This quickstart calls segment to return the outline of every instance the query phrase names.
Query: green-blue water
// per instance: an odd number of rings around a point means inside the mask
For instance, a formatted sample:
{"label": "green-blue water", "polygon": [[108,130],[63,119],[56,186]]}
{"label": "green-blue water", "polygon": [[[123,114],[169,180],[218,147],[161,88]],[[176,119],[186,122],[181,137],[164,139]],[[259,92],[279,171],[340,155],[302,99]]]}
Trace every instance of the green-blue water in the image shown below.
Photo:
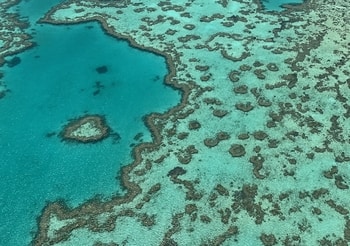
{"label": "green-blue water", "polygon": [[304,0],[261,0],[262,3],[265,9],[265,10],[272,11],[280,11],[284,9],[281,6],[285,4],[300,4],[304,2]]}
{"label": "green-blue water", "polygon": [[[130,47],[126,41],[121,41],[104,34],[97,22],[70,26],[32,25],[35,33],[34,40],[38,46],[18,55],[21,60],[20,64],[11,68],[5,66],[0,69],[4,74],[3,80],[11,91],[0,102],[0,181],[0,188],[2,192],[0,198],[0,216],[2,220],[0,227],[0,245],[26,245],[32,240],[30,232],[36,230],[36,219],[46,202],[62,198],[74,206],[98,194],[107,197],[116,193],[124,193],[118,179],[120,167],[131,162],[131,144],[138,142],[133,139],[137,133],[143,133],[142,141],[151,141],[150,133],[142,121],[142,117],[151,112],[163,112],[180,102],[180,93],[162,84],[167,71],[164,58]],[[74,144],[64,142],[56,135],[49,137],[50,133],[59,133],[68,120],[86,114],[84,113],[105,115],[107,122],[113,130],[121,136],[120,141],[110,138],[95,144]],[[100,66],[107,66],[108,72],[100,75],[95,69]],[[34,7],[23,4],[25,12]],[[97,83],[103,86],[96,95]]]}

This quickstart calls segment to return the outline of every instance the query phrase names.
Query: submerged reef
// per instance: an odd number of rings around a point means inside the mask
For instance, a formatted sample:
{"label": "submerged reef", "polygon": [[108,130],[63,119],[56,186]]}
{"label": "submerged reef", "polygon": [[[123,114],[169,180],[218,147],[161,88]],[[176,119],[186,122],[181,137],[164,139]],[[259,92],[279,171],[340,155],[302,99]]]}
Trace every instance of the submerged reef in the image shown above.
{"label": "submerged reef", "polygon": [[86,115],[75,119],[71,120],[64,128],[60,134],[61,138],[66,141],[73,141],[85,143],[97,142],[109,136],[110,130],[109,126],[107,125],[103,116],[95,115]]}
{"label": "submerged reef", "polygon": [[[0,64],[1,67],[5,62],[5,57],[7,56],[16,54],[24,50],[33,46],[33,44],[30,40],[31,36],[27,33],[26,34],[26,30],[29,26],[29,23],[19,18],[19,14],[13,12],[9,13],[8,9],[15,5],[19,3],[20,0],[5,0],[0,3]],[[13,66],[20,62],[19,58],[14,58],[8,62],[8,66]]]}
{"label": "submerged reef", "polygon": [[259,1],[244,0],[230,1],[179,0],[174,3],[170,1],[109,1],[69,0],[52,9],[40,22],[55,24],[69,24],[92,21],[98,21],[107,34],[130,41],[131,45],[166,57],[170,72],[166,78],[166,84],[182,90],[182,103],[164,114],[150,114],[144,119],[153,136],[153,142],[138,144],[133,151],[134,161],[121,170],[122,182],[128,193],[121,197],[116,196],[104,201],[92,199],[72,209],[62,201],[48,203],[38,220],[38,231],[33,241],[34,245],[253,245],[348,245],[350,241],[349,191],[350,175],[350,129],[348,124],[350,115],[350,65],[349,52],[350,44],[349,3],[344,0],[334,2],[329,0],[308,0],[299,5],[286,5],[282,12],[264,11]]}
{"label": "submerged reef", "polygon": [[7,87],[5,83],[1,80],[2,78],[2,74],[0,73],[0,99],[1,99],[6,96],[6,95],[9,91],[9,89],[7,89]]}

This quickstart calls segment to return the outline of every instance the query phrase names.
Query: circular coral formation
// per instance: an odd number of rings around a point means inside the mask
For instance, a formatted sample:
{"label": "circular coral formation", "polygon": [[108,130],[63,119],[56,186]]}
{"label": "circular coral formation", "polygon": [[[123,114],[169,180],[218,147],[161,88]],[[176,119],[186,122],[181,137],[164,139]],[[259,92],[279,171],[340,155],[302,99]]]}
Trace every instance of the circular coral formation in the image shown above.
{"label": "circular coral formation", "polygon": [[191,155],[188,153],[181,153],[183,154],[178,154],[177,159],[178,157],[178,161],[182,164],[189,164],[192,159],[192,155]]}
{"label": "circular coral formation", "polygon": [[272,103],[270,100],[263,97],[260,97],[258,100],[258,105],[265,107],[269,107],[273,104]]}
{"label": "circular coral formation", "polygon": [[200,128],[201,126],[201,124],[196,120],[192,120],[194,121],[190,121],[188,126],[189,130],[195,130]]}
{"label": "circular coral formation", "polygon": [[229,73],[229,77],[230,81],[234,83],[239,81],[239,72],[237,71],[232,71]]}
{"label": "circular coral formation", "polygon": [[200,80],[204,82],[206,82],[210,79],[210,75],[204,75],[200,77]]}
{"label": "circular coral formation", "polygon": [[204,140],[204,144],[208,147],[211,148],[216,146],[219,142],[216,138],[207,138]]}
{"label": "circular coral formation", "polygon": [[247,65],[248,64],[244,64],[242,65],[238,68],[242,71],[247,71],[251,70],[251,66]]}
{"label": "circular coral formation", "polygon": [[237,94],[246,94],[248,91],[248,86],[244,85],[239,86],[234,88],[234,92]]}
{"label": "circular coral formation", "polygon": [[276,237],[272,234],[263,234],[265,233],[261,234],[260,239],[264,246],[272,246],[277,244],[277,242]]}
{"label": "circular coral formation", "polygon": [[213,115],[219,118],[221,118],[227,115],[228,113],[228,111],[219,109],[215,109],[213,112]]}
{"label": "circular coral formation", "polygon": [[242,133],[238,135],[238,139],[243,140],[245,140],[249,138],[249,134],[247,133]]}
{"label": "circular coral formation", "polygon": [[219,143],[220,142],[224,140],[228,140],[230,137],[230,135],[226,132],[221,131],[219,132],[218,132],[214,138],[206,138],[204,141],[205,146],[209,147],[210,148],[217,146]]}
{"label": "circular coral formation", "polygon": [[263,140],[269,136],[263,131],[256,131],[253,133],[253,137],[257,140]]}
{"label": "circular coral formation", "polygon": [[99,115],[86,115],[75,119],[71,120],[64,128],[60,135],[63,140],[74,141],[84,143],[98,142],[105,138],[109,136],[110,132],[110,128],[106,123],[104,117]]}
{"label": "circular coral formation", "polygon": [[202,65],[196,65],[195,68],[196,70],[201,71],[207,71],[209,68],[209,66],[204,66],[206,65],[200,66]]}
{"label": "circular coral formation", "polygon": [[267,64],[267,67],[269,71],[273,71],[274,72],[279,71],[279,70],[278,66],[274,63],[271,63]]}
{"label": "circular coral formation", "polygon": [[264,65],[264,64],[259,61],[255,61],[253,64],[254,67],[260,67]]}
{"label": "circular coral formation", "polygon": [[244,147],[242,145],[238,144],[233,144],[230,149],[229,152],[232,156],[233,157],[240,157],[244,156],[246,152]]}
{"label": "circular coral formation", "polygon": [[262,80],[266,78],[267,77],[263,74],[264,70],[260,69],[256,69],[255,68],[254,73],[257,77],[257,78]]}
{"label": "circular coral formation", "polygon": [[248,103],[238,103],[235,105],[236,109],[241,110],[239,111],[247,112],[251,111],[254,107],[252,106],[250,102],[246,102]]}
{"label": "circular coral formation", "polygon": [[187,24],[183,26],[185,29],[189,30],[193,30],[195,27],[195,25],[191,24]]}
{"label": "circular coral formation", "polygon": [[220,141],[224,140],[228,140],[230,137],[229,133],[222,131],[221,131],[216,134],[216,138]]}
{"label": "circular coral formation", "polygon": [[173,178],[177,178],[177,177],[186,173],[187,171],[181,167],[175,167],[175,168],[169,171],[167,175],[168,176]]}

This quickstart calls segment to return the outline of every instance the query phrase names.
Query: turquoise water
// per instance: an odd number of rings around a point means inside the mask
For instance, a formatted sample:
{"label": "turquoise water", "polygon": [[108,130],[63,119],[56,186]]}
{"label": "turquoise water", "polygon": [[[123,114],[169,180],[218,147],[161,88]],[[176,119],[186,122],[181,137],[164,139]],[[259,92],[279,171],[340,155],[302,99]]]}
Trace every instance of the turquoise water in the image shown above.
{"label": "turquoise water", "polygon": [[265,9],[265,10],[272,11],[280,11],[284,9],[281,6],[285,4],[300,4],[304,2],[304,0],[261,0],[262,3]]}
{"label": "turquoise water", "polygon": [[[167,70],[164,58],[132,48],[127,43],[105,35],[97,23],[89,23],[80,25],[68,26],[36,25],[34,39],[38,46],[20,54],[21,64],[11,68],[4,67],[0,68],[4,73],[4,81],[10,91],[0,102],[0,176],[2,193],[0,197],[0,216],[2,220],[0,227],[0,245],[24,245],[29,243],[32,236],[30,232],[36,230],[36,219],[46,202],[62,198],[74,207],[97,194],[107,197],[113,194],[124,192],[118,181],[120,167],[133,161],[130,154],[132,144],[139,143],[133,139],[136,134],[143,133],[142,141],[151,141],[150,133],[142,122],[142,117],[151,112],[163,112],[180,101],[180,93],[164,85],[163,80]],[[114,132],[120,134],[120,139],[110,138],[95,144],[75,144],[63,142],[57,135],[68,120],[86,114],[104,114],[107,122]],[[100,66],[107,66],[107,73],[100,74],[95,69]],[[31,9],[27,5],[23,12]]]}
{"label": "turquoise water", "polygon": [[48,0],[44,1],[28,0],[21,0],[20,3],[14,6],[10,9],[10,11],[19,13],[21,17],[26,19],[27,20],[31,23],[32,28],[36,29],[38,27],[36,23],[40,18],[44,16],[46,12],[50,10],[50,8],[59,4],[60,3],[66,1],[64,0]]}

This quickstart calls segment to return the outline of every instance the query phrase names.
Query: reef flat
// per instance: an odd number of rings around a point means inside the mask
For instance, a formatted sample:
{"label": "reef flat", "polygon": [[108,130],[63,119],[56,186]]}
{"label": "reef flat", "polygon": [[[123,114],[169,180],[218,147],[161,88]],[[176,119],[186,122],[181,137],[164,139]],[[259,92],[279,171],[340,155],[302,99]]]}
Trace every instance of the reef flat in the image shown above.
{"label": "reef flat", "polygon": [[167,76],[167,83],[183,91],[182,104],[163,115],[153,113],[144,120],[152,132],[154,142],[141,144],[134,149],[135,161],[122,169],[122,181],[128,192],[126,196],[113,198],[108,201],[91,200],[76,208],[69,208],[62,202],[47,204],[38,222],[39,230],[34,240],[34,245],[346,245],[350,242],[349,194],[350,132],[349,126],[350,108],[349,99],[350,89],[349,68],[350,28],[348,11],[350,4],[345,1],[307,1],[300,5],[289,5],[283,12],[263,11],[259,2],[245,1],[190,1],[182,0],[174,4],[169,1],[102,1],[68,1],[51,10],[41,21],[54,24],[70,24],[98,20],[110,35],[127,39],[132,45],[166,56],[171,73]]}
{"label": "reef flat", "polygon": [[31,36],[24,31],[30,25],[24,20],[20,19],[18,13],[13,13],[8,11],[11,7],[19,3],[19,0],[9,0],[0,2],[0,64],[1,67],[5,62],[5,56],[12,55],[18,53],[32,46],[34,44],[29,40]]}
{"label": "reef flat", "polygon": [[[28,28],[28,23],[24,20],[20,19],[18,14],[9,12],[10,8],[15,5],[18,4],[19,0],[8,0],[0,3],[0,67],[4,65],[7,61],[7,66],[13,66],[20,62],[16,57],[11,60],[6,61],[5,58],[6,56],[13,55],[22,51],[34,45],[30,40],[30,35],[25,32],[25,29]],[[0,70],[0,99],[2,99],[9,91],[4,81],[2,81],[3,74]]]}
{"label": "reef flat", "polygon": [[[0,228],[0,245],[22,246],[29,245],[37,228],[36,219],[47,202],[63,199],[72,207],[76,206],[93,197],[103,198],[126,193],[120,182],[120,167],[132,161],[131,151],[134,145],[152,140],[151,134],[141,119],[150,112],[165,112],[180,102],[180,92],[167,86],[163,82],[168,71],[164,57],[130,47],[127,42],[105,34],[98,23],[83,23],[78,25],[60,26],[37,23],[38,18],[43,16],[49,9],[63,1],[57,0],[43,1],[22,1],[8,9],[9,13],[15,12],[17,17],[28,22],[29,28],[24,29],[33,36],[29,41],[36,44],[30,48],[13,56],[6,56],[4,65],[0,67],[0,157],[0,164],[0,217],[2,222]],[[95,144],[81,144],[75,141],[61,141],[61,133],[65,125],[74,119],[88,115],[104,116],[110,130],[107,137]],[[80,130],[85,130],[90,124],[86,124]],[[94,130],[91,134],[99,133]]]}
{"label": "reef flat", "polygon": [[103,116],[97,115],[87,115],[71,120],[64,128],[61,133],[62,140],[80,142],[84,143],[97,142],[109,136],[110,132],[109,126],[107,125]]}

